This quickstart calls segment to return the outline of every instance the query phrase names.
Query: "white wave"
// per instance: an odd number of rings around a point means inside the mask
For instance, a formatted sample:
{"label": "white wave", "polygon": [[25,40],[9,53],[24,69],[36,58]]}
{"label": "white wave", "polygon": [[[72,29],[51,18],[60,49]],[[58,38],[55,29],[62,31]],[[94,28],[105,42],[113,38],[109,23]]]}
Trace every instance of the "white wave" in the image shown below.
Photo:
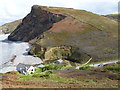
{"label": "white wave", "polygon": [[[7,38],[9,34],[1,34],[0,37],[0,65],[2,68],[2,70],[0,70],[0,73],[4,73],[1,71],[4,70],[4,72],[7,72],[12,70],[15,71],[15,66],[20,63],[31,64],[37,64],[42,63],[42,60],[39,58],[28,55],[28,51],[29,51],[31,47],[28,43],[24,42],[16,41],[18,42],[11,41],[10,42]],[[8,66],[10,67],[6,67],[3,65],[6,61],[7,63],[11,58],[12,60],[13,55],[14,57],[16,54],[16,57],[13,64],[10,66],[12,67]],[[13,67],[14,64],[14,69]]]}

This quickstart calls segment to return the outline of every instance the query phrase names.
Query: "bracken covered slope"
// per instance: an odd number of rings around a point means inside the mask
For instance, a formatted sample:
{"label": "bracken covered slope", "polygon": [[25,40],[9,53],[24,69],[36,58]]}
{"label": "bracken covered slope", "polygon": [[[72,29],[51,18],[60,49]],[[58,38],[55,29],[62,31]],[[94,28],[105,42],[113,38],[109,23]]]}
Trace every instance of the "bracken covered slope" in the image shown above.
{"label": "bracken covered slope", "polygon": [[[39,6],[35,5],[34,7],[33,5],[31,12],[24,18],[22,23],[19,25],[15,31],[13,31],[9,37],[9,40],[13,40],[28,41],[32,44],[33,44],[33,48],[30,50],[30,54],[32,54],[36,56],[41,57],[45,59],[54,59],[66,57],[63,59],[76,60],[81,60],[86,59],[85,56],[88,58],[87,55],[92,57],[94,62],[95,61],[110,60],[114,59],[118,59],[117,55],[118,49],[118,22],[109,18],[88,12],[83,10],[77,10],[69,8],[48,7]],[[45,54],[50,54],[46,58],[47,55]],[[56,48],[55,50],[53,49]]]}

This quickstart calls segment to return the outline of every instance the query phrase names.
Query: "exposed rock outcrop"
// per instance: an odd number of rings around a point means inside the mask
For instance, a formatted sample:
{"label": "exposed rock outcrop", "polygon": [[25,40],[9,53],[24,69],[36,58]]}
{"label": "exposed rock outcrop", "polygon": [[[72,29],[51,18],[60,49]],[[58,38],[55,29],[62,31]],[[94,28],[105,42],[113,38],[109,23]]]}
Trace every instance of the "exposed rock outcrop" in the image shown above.
{"label": "exposed rock outcrop", "polygon": [[41,7],[36,5],[34,6],[33,6],[31,11],[23,20],[21,24],[17,27],[15,31],[11,33],[11,35],[7,38],[10,40],[15,40],[24,41],[28,41],[33,39],[39,36],[44,32],[50,29],[53,25],[55,23],[65,18],[66,17],[60,14],[55,14],[45,10]]}

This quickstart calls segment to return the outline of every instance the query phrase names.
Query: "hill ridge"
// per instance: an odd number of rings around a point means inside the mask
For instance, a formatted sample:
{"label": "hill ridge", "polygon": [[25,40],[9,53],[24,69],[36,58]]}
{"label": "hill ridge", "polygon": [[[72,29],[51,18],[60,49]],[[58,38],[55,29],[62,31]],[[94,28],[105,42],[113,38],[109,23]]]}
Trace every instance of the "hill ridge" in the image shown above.
{"label": "hill ridge", "polygon": [[[64,59],[63,57],[70,60],[76,60],[80,61],[88,59],[88,55],[92,56],[93,60],[93,61],[97,61],[113,59],[118,59],[117,55],[118,45],[117,43],[118,39],[118,22],[114,20],[112,20],[106,17],[95,14],[94,14],[90,12],[67,8],[53,8],[37,6],[33,6],[31,11],[23,20],[23,21],[16,30],[11,33],[8,39],[13,40],[27,41],[34,45],[30,51],[30,54],[37,56],[44,59],[51,59],[49,58],[55,59],[60,57]],[[54,51],[50,53],[49,50],[53,49],[52,50]],[[68,46],[72,48],[69,50]],[[50,22],[49,19],[53,19]],[[55,21],[55,23],[52,23],[52,21]],[[35,22],[35,25],[31,24]],[[57,47],[61,47],[62,48],[57,48]],[[57,52],[57,54],[54,53]],[[48,27],[50,28],[45,28]]]}

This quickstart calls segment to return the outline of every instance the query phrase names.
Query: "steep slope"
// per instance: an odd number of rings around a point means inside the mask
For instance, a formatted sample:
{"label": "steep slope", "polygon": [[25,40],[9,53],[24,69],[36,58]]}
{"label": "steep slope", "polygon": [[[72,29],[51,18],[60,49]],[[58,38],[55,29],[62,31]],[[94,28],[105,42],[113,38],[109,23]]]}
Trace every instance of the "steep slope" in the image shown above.
{"label": "steep slope", "polygon": [[95,14],[82,10],[77,10],[69,8],[64,8],[48,7],[44,7],[35,5],[34,7],[33,5],[31,12],[24,18],[22,23],[17,28],[14,32],[12,32],[8,39],[12,40],[29,41],[33,46],[29,53],[44,59],[47,60],[52,59],[52,60],[60,58],[67,59],[74,61],[79,61],[88,60],[88,58],[92,57],[94,62],[95,61],[108,60],[117,59],[118,45],[117,40],[118,42],[118,25],[117,21]]}
{"label": "steep slope", "polygon": [[6,34],[10,33],[15,30],[18,25],[22,22],[22,19],[14,21],[13,22],[7,23],[1,26],[0,27],[1,32],[5,33]]}
{"label": "steep slope", "polygon": [[48,30],[52,27],[53,23],[55,23],[65,18],[66,17],[60,14],[59,15],[57,14],[52,13],[44,10],[40,7],[38,6],[34,6],[31,11],[30,14],[29,14],[24,18],[22,24],[21,22],[21,26],[20,24],[12,34],[11,32],[11,35],[9,37],[10,40],[15,40],[28,41],[33,39],[37,37],[42,33]]}

